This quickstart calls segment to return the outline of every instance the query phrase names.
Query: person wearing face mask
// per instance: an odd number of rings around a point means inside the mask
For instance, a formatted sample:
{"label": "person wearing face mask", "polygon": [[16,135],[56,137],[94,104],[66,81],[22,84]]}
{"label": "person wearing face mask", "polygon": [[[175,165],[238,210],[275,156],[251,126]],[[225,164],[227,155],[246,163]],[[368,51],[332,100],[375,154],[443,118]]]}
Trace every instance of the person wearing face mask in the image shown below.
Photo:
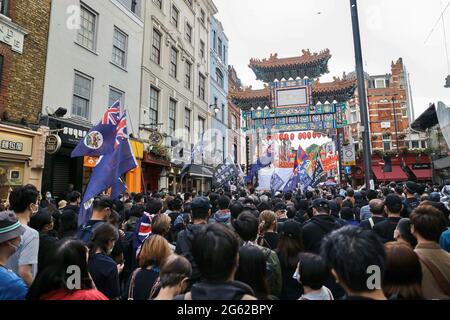
{"label": "person wearing face mask", "polygon": [[123,264],[117,264],[110,256],[115,244],[119,237],[118,229],[114,226],[108,223],[104,223],[95,229],[93,234],[91,243],[89,245],[89,252],[88,269],[97,289],[111,300],[120,298],[119,274],[123,271]]}
{"label": "person wearing face mask", "polygon": [[299,256],[299,260],[296,271],[293,277],[303,286],[304,291],[303,295],[298,300],[334,300],[333,293],[325,285],[326,282],[329,276],[329,270],[325,262],[321,256],[311,253],[301,253]]}
{"label": "person wearing face mask", "polygon": [[190,262],[185,257],[173,254],[166,258],[162,264],[159,276],[160,276],[160,282],[161,288],[158,295],[154,300],[172,300],[178,295],[185,293],[189,284],[189,280],[192,274],[192,268]]}
{"label": "person wearing face mask", "polygon": [[31,217],[37,213],[39,209],[38,201],[39,193],[37,189],[32,185],[27,185],[25,186],[14,189],[9,196],[10,208],[16,215],[20,223],[25,230],[20,243],[16,251],[8,260],[5,267],[11,270],[21,277],[25,282],[30,287],[36,275],[38,270],[39,233],[28,226]]}
{"label": "person wearing face mask", "polygon": [[25,229],[21,224],[14,213],[10,211],[6,212],[0,212],[0,300],[25,300],[28,289],[24,281],[15,273],[9,270],[5,266],[6,262],[10,256],[14,254],[21,242],[21,236],[25,233]]}

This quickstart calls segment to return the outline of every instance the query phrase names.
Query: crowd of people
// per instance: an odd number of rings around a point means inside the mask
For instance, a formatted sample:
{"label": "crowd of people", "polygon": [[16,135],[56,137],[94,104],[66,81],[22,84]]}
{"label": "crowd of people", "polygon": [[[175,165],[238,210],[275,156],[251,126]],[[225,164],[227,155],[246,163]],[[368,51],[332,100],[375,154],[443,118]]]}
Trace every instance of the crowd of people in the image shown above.
{"label": "crowd of people", "polygon": [[79,227],[78,218],[81,194],[73,190],[57,203],[46,193],[43,199],[35,186],[28,185],[11,190],[8,200],[0,214],[0,300],[284,300],[371,300],[450,299],[450,217],[449,204],[450,186],[423,185],[413,182],[377,186],[376,190],[354,189],[345,186],[320,188],[304,192],[276,193],[256,191],[252,188],[235,191],[170,193],[126,194],[116,201],[104,195],[94,199],[91,219]]}

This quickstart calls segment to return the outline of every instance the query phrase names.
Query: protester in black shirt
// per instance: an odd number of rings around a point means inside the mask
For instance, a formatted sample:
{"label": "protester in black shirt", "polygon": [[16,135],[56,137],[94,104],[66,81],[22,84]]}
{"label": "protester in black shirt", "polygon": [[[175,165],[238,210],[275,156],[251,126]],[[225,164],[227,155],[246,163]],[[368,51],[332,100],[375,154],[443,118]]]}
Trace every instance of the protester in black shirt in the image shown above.
{"label": "protester in black shirt", "polygon": [[53,230],[53,218],[47,209],[41,209],[37,214],[31,217],[30,222],[30,227],[34,229],[39,232],[39,243],[38,264],[38,268],[45,268],[48,262],[49,257],[49,253],[51,249],[55,244],[58,240],[54,231]]}
{"label": "protester in black shirt", "polygon": [[380,238],[383,243],[394,241],[394,232],[396,228],[398,223],[401,219],[400,215],[403,208],[402,199],[398,196],[394,194],[391,194],[386,197],[385,202],[385,211],[387,215],[387,219],[379,223],[374,226],[373,230]]}
{"label": "protester in black shirt", "polygon": [[385,216],[384,215],[385,213],[384,206],[385,208],[384,201],[380,199],[373,199],[375,200],[371,200],[369,204],[370,212],[373,215],[368,219],[364,220],[360,222],[360,227],[367,230],[371,230],[379,223],[385,220]]}
{"label": "protester in black shirt", "polygon": [[247,285],[238,281],[234,281],[238,263],[239,242],[234,233],[228,228],[221,224],[216,223],[200,226],[201,231],[197,233],[194,237],[192,245],[192,253],[199,270],[203,277],[204,281],[194,284],[190,292],[182,296],[178,296],[176,300],[255,300],[253,290]]}
{"label": "protester in black shirt", "polygon": [[68,194],[68,199],[67,199],[69,203],[66,205],[62,211],[63,212],[67,210],[72,210],[77,213],[79,213],[80,209],[79,204],[80,206],[81,200],[81,194],[77,191],[73,191]]}
{"label": "protester in black shirt", "polygon": [[305,251],[315,253],[319,253],[322,240],[327,234],[334,230],[338,229],[343,226],[340,222],[333,217],[329,215],[330,209],[328,201],[324,199],[319,198],[319,199],[314,200],[312,207],[313,207],[313,218],[305,223],[303,226],[303,242]]}
{"label": "protester in black shirt", "polygon": [[[333,232],[325,238],[322,247],[321,254],[329,266],[334,277],[344,289],[347,294],[346,299],[353,300],[387,300],[381,288],[381,280],[384,275],[386,256],[383,245],[375,234],[368,230],[347,226]],[[373,280],[368,278],[374,274]]]}
{"label": "protester in black shirt", "polygon": [[88,268],[97,289],[110,299],[116,299],[120,298],[119,273],[123,270],[123,265],[118,265],[109,255],[112,251],[116,242],[120,236],[117,229],[112,224],[105,223],[96,228],[92,237],[92,241],[89,246],[90,247]]}
{"label": "protester in black shirt", "polygon": [[292,277],[296,269],[298,261],[298,255],[303,251],[302,230],[302,225],[293,220],[289,220],[284,222],[279,241],[278,242],[278,246],[276,251],[279,259],[282,273],[282,291],[280,297],[281,300],[296,300],[302,295],[302,289],[297,280]]}
{"label": "protester in black shirt", "polygon": [[264,253],[256,247],[250,246],[242,246],[239,251],[239,266],[235,276],[235,279],[249,285],[253,289],[255,296],[258,300],[272,300],[276,297],[270,295],[270,291],[267,279],[267,259]]}
{"label": "protester in black shirt", "polygon": [[404,192],[406,196],[406,198],[403,202],[403,209],[400,215],[404,218],[409,218],[409,217],[413,210],[419,206],[420,204],[420,198],[416,197],[416,193],[418,192],[419,186],[416,182],[409,181],[405,184],[404,188]]}
{"label": "protester in black shirt", "polygon": [[274,207],[274,211],[277,217],[277,221],[278,223],[282,223],[288,220],[287,213],[287,207],[285,203],[283,202],[277,202]]}

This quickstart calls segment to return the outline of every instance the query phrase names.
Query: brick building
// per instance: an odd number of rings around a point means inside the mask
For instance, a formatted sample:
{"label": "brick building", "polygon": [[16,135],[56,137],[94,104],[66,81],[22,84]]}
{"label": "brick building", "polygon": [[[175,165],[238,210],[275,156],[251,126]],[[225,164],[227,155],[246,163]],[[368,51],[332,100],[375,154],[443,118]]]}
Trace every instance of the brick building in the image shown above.
{"label": "brick building", "polygon": [[0,161],[0,199],[4,199],[8,189],[15,186],[30,183],[40,187],[41,181],[44,156],[45,134],[37,125],[42,107],[42,103],[47,46],[48,29],[50,13],[50,0],[24,0],[18,1],[0,0]]}

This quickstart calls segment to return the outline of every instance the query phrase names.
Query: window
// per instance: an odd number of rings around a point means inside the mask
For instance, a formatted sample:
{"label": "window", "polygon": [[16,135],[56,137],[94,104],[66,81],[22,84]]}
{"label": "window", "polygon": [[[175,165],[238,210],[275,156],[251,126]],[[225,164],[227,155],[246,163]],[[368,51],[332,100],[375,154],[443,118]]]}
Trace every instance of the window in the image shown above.
{"label": "window", "polygon": [[193,5],[192,1],[194,0],[185,0],[190,7],[192,7],[192,3]]}
{"label": "window", "polygon": [[222,116],[222,121],[225,122],[225,106],[223,103],[222,106],[221,110]]}
{"label": "window", "polygon": [[237,144],[233,144],[233,151],[234,163],[236,164],[238,163],[237,159],[238,161],[238,151]]}
{"label": "window", "polygon": [[77,37],[77,42],[81,45],[89,49],[94,51],[95,49],[96,27],[96,23],[97,15],[92,11],[82,4],[81,3],[80,20],[80,26]]}
{"label": "window", "polygon": [[221,38],[218,38],[218,54],[221,59],[222,57],[222,42]]}
{"label": "window", "polygon": [[216,49],[216,40],[217,42],[216,37],[216,32],[217,31],[213,30],[213,47],[215,51]]}
{"label": "window", "polygon": [[411,141],[411,148],[414,149],[418,149],[419,147],[419,141]]}
{"label": "window", "polygon": [[200,19],[203,24],[205,24],[206,19],[206,15],[204,10],[202,9],[201,8],[200,15]]}
{"label": "window", "polygon": [[124,101],[123,99],[124,93],[121,91],[114,88],[110,87],[109,94],[109,102],[108,106],[112,106],[113,104],[119,100],[123,106]]}
{"label": "window", "polygon": [[358,122],[358,118],[356,110],[354,111],[352,111],[351,114],[351,123],[355,123]]}
{"label": "window", "polygon": [[226,52],[226,46],[223,46],[223,63],[226,64],[226,54],[227,50]]}
{"label": "window", "polygon": [[170,66],[169,75],[175,78],[177,77],[177,68],[178,56],[178,52],[173,46],[171,49],[170,62]]}
{"label": "window", "polygon": [[223,161],[225,161],[226,156],[226,152],[225,148],[226,149],[225,147],[226,141],[225,137],[222,137],[222,147],[223,157]]}
{"label": "window", "polygon": [[233,130],[237,130],[237,119],[236,115],[233,115],[232,118],[232,128]]}
{"label": "window", "polygon": [[158,8],[162,10],[162,0],[153,0],[153,2]]}
{"label": "window", "polygon": [[427,148],[427,144],[426,141],[422,140],[421,143],[421,147],[422,149],[426,149]]}
{"label": "window", "polygon": [[199,127],[199,140],[202,139],[203,136],[205,131],[205,119],[201,118],[203,117],[198,117]]}
{"label": "window", "polygon": [[185,78],[185,86],[187,89],[191,89],[191,82],[192,68],[192,64],[190,62],[186,61]]}
{"label": "window", "polygon": [[216,69],[216,80],[220,87],[223,88],[224,86],[224,77],[222,73],[219,69]]}
{"label": "window", "polygon": [[190,132],[191,114],[191,110],[190,110],[186,108],[185,110],[185,114],[184,121],[185,133],[188,135],[185,137],[185,141],[188,142],[190,141]]}
{"label": "window", "polygon": [[155,29],[153,29],[153,34],[152,51],[151,60],[155,63],[159,65],[160,65],[161,61],[161,34]]}
{"label": "window", "polygon": [[126,66],[127,41],[128,36],[117,28],[115,28],[114,33],[113,45],[113,49],[112,62],[117,65],[123,68],[127,67]]}
{"label": "window", "polygon": [[206,80],[205,76],[203,76],[200,72],[199,77],[199,95],[198,95],[200,99],[205,100],[205,90]]}
{"label": "window", "polygon": [[405,108],[403,108],[401,109],[402,113],[402,117],[407,117],[407,109]]}
{"label": "window", "polygon": [[0,0],[0,14],[2,14],[6,16],[8,16],[9,10],[9,0]]}
{"label": "window", "polygon": [[187,39],[189,43],[192,43],[192,26],[188,23],[186,23],[186,41]]}
{"label": "window", "polygon": [[158,122],[158,116],[159,96],[159,90],[153,87],[151,87],[150,92],[150,113],[149,115],[150,125],[155,126],[157,126]]}
{"label": "window", "polygon": [[205,57],[205,44],[201,39],[200,44],[200,57],[203,58]]}
{"label": "window", "polygon": [[173,137],[174,137],[176,126],[176,115],[177,101],[170,99],[169,104],[169,135]]}
{"label": "window", "polygon": [[375,87],[378,88],[386,88],[386,84],[385,79],[376,79],[375,82]]}
{"label": "window", "polygon": [[172,8],[171,17],[171,22],[174,26],[178,28],[179,16],[179,11],[173,4]]}
{"label": "window", "polygon": [[383,141],[383,147],[384,151],[390,151],[391,149],[391,142],[389,141],[390,142],[386,141]]}
{"label": "window", "polygon": [[73,96],[72,115],[82,117],[87,119],[89,114],[90,103],[91,97],[92,79],[86,76],[82,75],[78,73],[75,73],[74,89]]}

